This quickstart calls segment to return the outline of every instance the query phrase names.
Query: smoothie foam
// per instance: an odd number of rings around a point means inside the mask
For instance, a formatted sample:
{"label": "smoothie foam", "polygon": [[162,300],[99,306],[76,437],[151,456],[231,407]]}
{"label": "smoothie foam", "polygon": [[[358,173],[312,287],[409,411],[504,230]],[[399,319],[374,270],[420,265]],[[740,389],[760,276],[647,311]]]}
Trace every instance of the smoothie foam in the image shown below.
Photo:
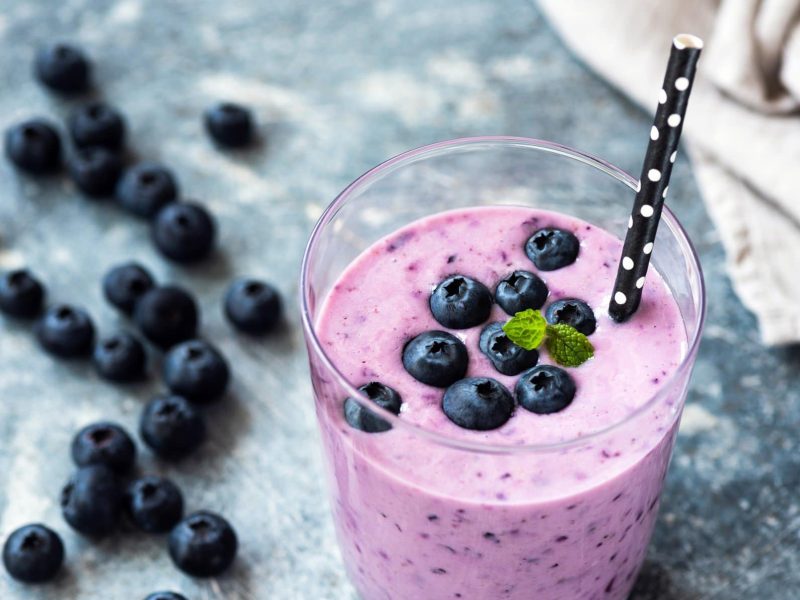
{"label": "smoothie foam", "polygon": [[[376,380],[395,388],[404,399],[400,420],[453,439],[495,445],[495,453],[468,452],[433,443],[404,427],[373,435],[351,429],[341,417],[342,393],[312,365],[334,496],[334,514],[347,568],[364,599],[512,598],[625,598],[642,560],[656,515],[657,504],[674,437],[679,397],[670,397],[670,378],[686,352],[686,336],[678,306],[658,273],[651,269],[638,313],[622,326],[611,321],[605,313],[622,242],[608,233],[585,222],[557,213],[508,206],[466,209],[435,215],[408,225],[370,247],[346,269],[326,299],[316,323],[318,338],[338,369],[356,386]],[[432,317],[428,304],[430,292],[445,277],[457,273],[477,279],[493,289],[498,281],[517,268],[537,272],[524,251],[524,244],[534,231],[547,225],[572,231],[582,243],[576,263],[556,271],[538,272],[551,291],[547,302],[566,297],[581,298],[595,310],[598,328],[590,337],[596,356],[582,366],[568,370],[578,386],[573,403],[562,412],[540,416],[519,408],[504,426],[486,433],[456,427],[441,411],[442,390],[419,383],[403,369],[401,350],[410,337],[427,330],[443,329]],[[477,348],[482,327],[450,331],[465,342],[471,357],[467,375],[492,376],[512,390],[517,377],[502,376]],[[556,449],[519,452],[519,446],[555,444],[597,434],[637,413],[626,425]],[[509,319],[496,305],[488,322]],[[539,364],[553,364],[542,347]]]}

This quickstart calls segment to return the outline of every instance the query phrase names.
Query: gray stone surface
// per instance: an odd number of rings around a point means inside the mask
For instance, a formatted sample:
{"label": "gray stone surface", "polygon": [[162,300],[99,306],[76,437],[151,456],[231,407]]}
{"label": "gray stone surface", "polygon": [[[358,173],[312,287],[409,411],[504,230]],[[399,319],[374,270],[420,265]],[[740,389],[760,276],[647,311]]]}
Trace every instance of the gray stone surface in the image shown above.
{"label": "gray stone surface", "polygon": [[[480,133],[506,133],[551,139],[593,152],[628,170],[637,172],[649,130],[649,118],[573,60],[533,7],[523,0],[274,0],[163,2],[151,0],[0,1],[0,128],[33,113],[62,117],[77,101],[63,102],[40,90],[30,77],[31,51],[38,43],[57,38],[80,40],[96,60],[97,94],[120,106],[129,118],[132,153],[166,162],[177,171],[185,195],[206,201],[220,220],[220,251],[209,264],[189,269],[168,266],[151,250],[146,226],[107,203],[86,201],[61,179],[38,182],[21,178],[0,161],[0,269],[25,263],[46,279],[51,299],[87,305],[103,333],[129,326],[102,301],[98,280],[111,263],[134,257],[151,266],[161,280],[179,281],[197,292],[203,308],[203,334],[217,341],[235,366],[235,382],[226,401],[208,412],[212,439],[197,455],[176,466],[163,464],[141,450],[142,469],[167,474],[182,485],[190,509],[206,508],[226,513],[241,533],[241,553],[234,570],[214,581],[194,581],[174,570],[161,539],[130,533],[92,544],[77,537],[61,522],[57,493],[72,468],[66,450],[73,431],[89,420],[108,417],[134,429],[142,403],[159,387],[156,377],[140,386],[115,387],[100,381],[84,363],[59,363],[39,352],[26,327],[0,319],[0,536],[30,519],[51,523],[65,536],[68,566],[56,585],[31,589],[0,575],[0,599],[141,598],[158,587],[182,590],[189,598],[349,600],[353,597],[339,562],[322,487],[320,463],[296,299],[297,276],[303,244],[323,206],[353,177],[390,154],[436,140]],[[766,350],[758,345],[754,322],[731,292],[718,239],[703,209],[687,162],[680,158],[669,199],[697,243],[704,262],[710,295],[709,320],[650,558],[633,596],[635,600],[790,599],[800,587],[800,516],[795,492],[800,484],[798,350]],[[260,343],[233,335],[220,315],[219,300],[226,281],[235,274],[254,274],[277,282],[289,302],[287,331]],[[264,141],[257,150],[223,155],[212,148],[199,127],[200,110],[218,97],[239,100],[255,107]]]}

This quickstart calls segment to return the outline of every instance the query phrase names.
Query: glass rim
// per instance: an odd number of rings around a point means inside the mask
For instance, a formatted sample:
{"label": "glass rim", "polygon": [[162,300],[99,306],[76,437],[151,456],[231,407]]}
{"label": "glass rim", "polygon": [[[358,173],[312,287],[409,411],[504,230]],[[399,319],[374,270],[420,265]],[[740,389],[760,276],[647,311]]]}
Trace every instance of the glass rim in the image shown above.
{"label": "glass rim", "polygon": [[344,188],[325,209],[315,224],[305,249],[302,261],[299,293],[302,323],[308,351],[321,361],[322,365],[349,397],[354,398],[395,427],[439,444],[462,450],[487,454],[541,453],[567,449],[601,437],[637,418],[663,397],[674,381],[692,368],[698,349],[706,317],[706,288],[702,269],[697,252],[683,226],[668,206],[664,205],[661,217],[677,240],[682,254],[694,267],[698,284],[698,308],[693,336],[687,343],[687,351],[674,371],[664,380],[663,385],[638,408],[621,420],[591,433],[555,443],[512,445],[474,441],[448,436],[409,422],[373,403],[339,369],[324,349],[317,335],[310,309],[309,286],[309,273],[311,259],[322,230],[352,193],[382,174],[395,168],[449,150],[479,145],[523,147],[556,155],[580,162],[607,174],[632,190],[637,192],[639,181],[625,171],[593,155],[553,142],[532,138],[513,136],[477,136],[451,139],[422,146],[398,154],[369,169]]}

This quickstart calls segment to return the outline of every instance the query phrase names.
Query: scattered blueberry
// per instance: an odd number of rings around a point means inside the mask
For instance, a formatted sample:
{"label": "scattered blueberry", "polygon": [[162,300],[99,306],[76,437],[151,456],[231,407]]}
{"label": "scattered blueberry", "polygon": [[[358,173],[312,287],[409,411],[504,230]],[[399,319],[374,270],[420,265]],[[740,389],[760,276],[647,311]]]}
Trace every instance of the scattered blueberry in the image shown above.
{"label": "scattered blueberry", "polygon": [[529,411],[539,414],[548,414],[558,412],[569,406],[573,399],[576,391],[576,387],[573,379],[565,370],[555,366],[547,365],[539,365],[523,373],[516,385],[515,392],[519,404]]}
{"label": "scattered blueberry", "polygon": [[206,430],[202,414],[185,399],[179,396],[172,395],[155,397],[145,407],[140,420],[140,435],[145,442],[155,453],[163,458],[172,459],[178,459],[190,453],[204,441]]}
{"label": "scattered blueberry", "polygon": [[224,392],[227,387],[230,375],[227,361],[215,347],[204,341],[196,339],[182,343],[173,347],[165,356],[163,367],[163,379],[168,388],[174,393],[196,403],[207,403],[218,399]]}
{"label": "scattered blueberry", "polygon": [[69,160],[69,172],[72,179],[78,189],[89,197],[103,197],[112,195],[122,171],[122,163],[119,157],[114,152],[102,147],[91,147],[77,150]]}
{"label": "scattered blueberry", "polygon": [[169,553],[176,566],[188,574],[198,577],[208,577],[219,575],[229,567],[236,555],[238,544],[237,536],[228,521],[215,513],[204,511],[199,511],[188,516],[173,529],[169,537]]}
{"label": "scattered blueberry", "polygon": [[94,326],[88,313],[80,308],[67,305],[57,305],[47,310],[36,326],[36,334],[40,344],[44,350],[53,355],[65,358],[87,355],[91,352],[94,340],[95,332]]}
{"label": "scattered blueberry", "polygon": [[184,596],[178,593],[169,591],[159,591],[148,595],[144,600],[187,600]]}
{"label": "scattered blueberry", "polygon": [[251,113],[247,108],[234,103],[224,102],[209,108],[204,114],[204,123],[207,131],[217,144],[227,147],[240,147],[248,145],[252,139],[253,125]]}
{"label": "scattered blueberry", "polygon": [[122,495],[117,477],[113,471],[102,465],[93,465],[80,468],[71,478],[61,492],[61,505],[64,518],[71,527],[80,533],[91,536],[100,536],[110,533],[116,526],[119,518],[122,500]]}
{"label": "scattered blueberry", "polygon": [[151,274],[140,264],[133,262],[127,262],[114,267],[104,276],[102,284],[104,295],[109,302],[120,310],[128,314],[132,313],[139,298],[154,286],[155,282]]}
{"label": "scattered blueberry", "polygon": [[408,342],[403,349],[402,358],[404,367],[408,373],[421,382],[432,386],[444,388],[465,376],[468,365],[468,353],[465,345],[453,335],[443,331],[429,331],[420,334]]}
{"label": "scattered blueberry", "polygon": [[44,119],[32,119],[16,124],[7,130],[5,136],[5,150],[6,154],[16,167],[34,175],[51,173],[57,171],[61,165],[61,144],[58,132],[54,126]]}
{"label": "scattered blueberry", "polygon": [[19,528],[12,532],[4,543],[2,556],[4,565],[8,573],[16,580],[27,583],[42,583],[53,579],[61,567],[64,557],[64,547],[61,539],[57,533],[42,524],[30,524]]}
{"label": "scattered blueberry", "polygon": [[12,317],[31,319],[39,315],[42,309],[45,295],[45,288],[36,277],[29,271],[25,269],[18,269],[4,273],[0,278],[0,311]]}
{"label": "scattered blueberry", "polygon": [[548,295],[548,288],[542,279],[530,271],[518,270],[509,275],[498,283],[495,290],[495,301],[506,313],[512,316],[527,309],[538,309],[542,307]]}
{"label": "scattered blueberry", "polygon": [[579,252],[579,241],[575,235],[567,231],[554,228],[544,228],[535,232],[528,240],[525,247],[526,254],[539,270],[546,271],[556,270],[571,264],[575,261]]}
{"label": "scattered blueberry", "polygon": [[120,180],[116,189],[116,199],[124,208],[132,213],[142,217],[150,218],[156,215],[160,209],[178,198],[178,186],[175,178],[171,171],[161,165],[150,162],[142,162],[126,170]]}
{"label": "scattered blueberry", "polygon": [[191,295],[182,288],[175,286],[160,286],[152,289],[143,294],[135,306],[134,313],[134,320],[145,336],[153,343],[163,348],[168,348],[176,344],[195,337],[199,316],[197,304]]}
{"label": "scattered blueberry", "polygon": [[456,329],[464,329],[479,325],[488,319],[492,305],[492,296],[487,287],[478,281],[462,275],[453,275],[441,282],[434,290],[430,298],[430,308],[435,319],[445,327]]}
{"label": "scattered blueberry", "polygon": [[502,328],[503,323],[497,322],[490,324],[483,329],[479,342],[480,349],[490,360],[498,372],[507,375],[516,375],[538,363],[538,353],[537,349],[527,350],[513,343],[506,335]]}
{"label": "scattered blueberry", "polygon": [[596,330],[596,319],[590,306],[583,301],[577,299],[569,298],[555,301],[549,305],[545,312],[546,321],[551,324],[564,323],[569,325],[585,335],[590,335]]}
{"label": "scattered blueberry", "polygon": [[144,346],[140,340],[128,332],[120,332],[112,335],[100,341],[95,347],[93,355],[93,363],[98,374],[105,379],[116,382],[128,382],[140,380],[145,376],[147,358]]}
{"label": "scattered blueberry", "polygon": [[107,422],[97,422],[84,427],[74,437],[71,444],[71,451],[72,459],[79,468],[91,465],[104,465],[119,475],[125,475],[134,465],[136,454],[134,442],[123,428],[115,423]]}
{"label": "scattered blueberry", "polygon": [[42,48],[37,52],[34,63],[34,70],[37,77],[44,85],[53,90],[60,93],[70,94],[84,91],[88,87],[90,67],[89,61],[84,53],[79,47],[65,43],[56,43]]}
{"label": "scattered blueberry", "polygon": [[125,132],[125,123],[122,115],[117,109],[103,102],[95,102],[83,106],[74,111],[68,121],[68,129],[74,145],[79,148],[94,147],[103,147],[114,152],[121,148]]}
{"label": "scattered blueberry", "polygon": [[224,312],[230,322],[240,331],[254,335],[266,333],[274,329],[281,318],[283,310],[281,298],[277,290],[268,283],[252,279],[240,279],[233,282],[227,290],[224,301]]}
{"label": "scattered blueberry", "polygon": [[[354,428],[369,433],[378,433],[390,430],[392,425],[362,405],[353,398],[346,398],[344,405],[344,415],[348,424]],[[403,401],[397,391],[390,387],[379,382],[374,381],[360,386],[358,390],[379,406],[398,416]]]}
{"label": "scattered blueberry", "polygon": [[171,480],[156,476],[146,476],[136,480],[129,486],[125,498],[127,511],[132,521],[142,530],[149,533],[165,533],[172,529],[180,520],[183,514],[183,499],[181,491]]}
{"label": "scattered blueberry", "polygon": [[442,402],[442,408],[446,416],[454,423],[460,427],[471,430],[484,431],[499,428],[509,420],[514,410],[514,400],[510,392],[500,383],[492,378],[482,377],[472,377],[458,381],[447,388],[444,394]]}
{"label": "scattered blueberry", "polygon": [[159,251],[166,257],[176,262],[185,263],[195,262],[207,256],[213,247],[216,227],[213,219],[208,211],[200,205],[192,202],[175,202],[166,206],[159,211],[154,220],[152,233],[154,241]]}

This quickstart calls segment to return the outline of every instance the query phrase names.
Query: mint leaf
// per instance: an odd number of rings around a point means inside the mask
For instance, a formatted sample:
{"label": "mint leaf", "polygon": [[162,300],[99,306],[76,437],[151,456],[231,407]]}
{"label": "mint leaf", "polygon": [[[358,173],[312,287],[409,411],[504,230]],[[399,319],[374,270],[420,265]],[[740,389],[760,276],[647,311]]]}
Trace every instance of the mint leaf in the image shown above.
{"label": "mint leaf", "polygon": [[559,323],[545,326],[547,335],[546,346],[549,354],[558,364],[568,367],[577,367],[594,356],[594,347],[585,335],[566,323]]}
{"label": "mint leaf", "polygon": [[511,342],[527,350],[532,350],[538,347],[543,341],[547,327],[546,320],[540,311],[531,309],[527,309],[523,311],[519,312],[501,327]]}

